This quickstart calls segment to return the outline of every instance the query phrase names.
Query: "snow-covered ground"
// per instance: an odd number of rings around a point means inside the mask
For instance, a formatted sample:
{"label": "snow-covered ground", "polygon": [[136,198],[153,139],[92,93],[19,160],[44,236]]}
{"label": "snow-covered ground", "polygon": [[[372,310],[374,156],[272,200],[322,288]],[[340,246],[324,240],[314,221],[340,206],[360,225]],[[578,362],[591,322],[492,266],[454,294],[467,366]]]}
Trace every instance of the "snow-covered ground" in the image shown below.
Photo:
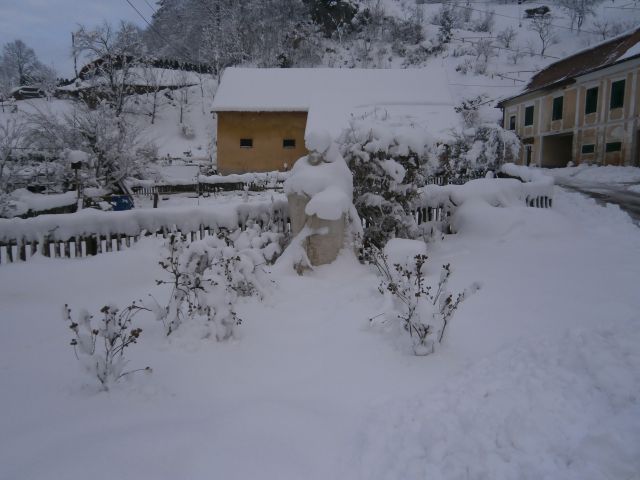
{"label": "snow-covered ground", "polygon": [[145,239],[130,250],[77,260],[40,259],[0,267],[0,318],[4,319],[0,345],[0,478],[96,478],[173,479],[177,478],[352,479],[482,479],[638,479],[640,468],[640,298],[636,284],[640,275],[640,232],[617,207],[602,207],[578,194],[558,190],[552,210],[514,207],[507,209],[483,208],[483,223],[461,215],[457,233],[430,247],[429,275],[435,275],[443,262],[452,262],[451,288],[460,289],[477,280],[483,287],[460,307],[442,346],[431,356],[415,357],[397,334],[371,325],[368,319],[386,309],[374,272],[345,252],[335,263],[300,276],[274,268],[264,300],[248,299],[237,310],[243,321],[238,338],[226,344],[203,338],[201,325],[185,324],[169,338],[160,324],[139,316],[141,342],[131,350],[131,367],[152,366],[153,374],[136,376],[106,392],[98,393],[92,380],[82,372],[69,345],[72,333],[61,317],[62,304],[95,311],[108,302],[123,304],[152,293],[159,298],[164,293],[153,281],[163,275],[157,263],[161,252],[160,239]]}

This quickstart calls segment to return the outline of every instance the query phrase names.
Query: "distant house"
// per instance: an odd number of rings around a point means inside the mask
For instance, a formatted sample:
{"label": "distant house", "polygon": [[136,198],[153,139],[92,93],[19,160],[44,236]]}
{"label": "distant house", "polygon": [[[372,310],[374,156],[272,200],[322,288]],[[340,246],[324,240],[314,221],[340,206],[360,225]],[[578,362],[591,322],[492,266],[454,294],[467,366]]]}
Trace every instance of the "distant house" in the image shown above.
{"label": "distant house", "polygon": [[425,69],[280,69],[230,68],[225,71],[215,97],[213,109],[217,114],[217,167],[221,174],[269,171],[289,169],[299,157],[306,155],[305,136],[312,132],[327,132],[335,138],[349,125],[349,118],[368,115],[373,112],[406,122],[424,125],[433,136],[442,135],[458,124],[444,71],[439,66]]}
{"label": "distant house", "polygon": [[640,28],[584,50],[552,64],[535,75],[522,93],[502,101],[497,105],[503,109],[504,128],[516,131],[523,144],[520,162],[527,165],[532,164],[545,167],[565,166],[568,162],[607,165],[640,165],[640,126],[639,122],[640,102]]}
{"label": "distant house", "polygon": [[16,100],[23,100],[37,98],[42,98],[46,96],[44,91],[38,87],[34,86],[20,86],[13,89],[10,93],[10,97]]}
{"label": "distant house", "polygon": [[[108,66],[114,69],[111,73],[104,65],[108,62],[103,58],[99,58],[85,65],[80,71],[77,78],[56,89],[56,97],[79,97],[92,106],[104,96],[101,89],[113,81],[123,86],[127,95],[152,93],[162,90],[174,90],[199,84],[201,80],[199,75],[211,72],[208,67],[190,64],[182,64],[169,60],[156,60],[136,61],[131,57],[123,57],[117,56]],[[124,82],[122,67],[124,63],[128,65]]]}

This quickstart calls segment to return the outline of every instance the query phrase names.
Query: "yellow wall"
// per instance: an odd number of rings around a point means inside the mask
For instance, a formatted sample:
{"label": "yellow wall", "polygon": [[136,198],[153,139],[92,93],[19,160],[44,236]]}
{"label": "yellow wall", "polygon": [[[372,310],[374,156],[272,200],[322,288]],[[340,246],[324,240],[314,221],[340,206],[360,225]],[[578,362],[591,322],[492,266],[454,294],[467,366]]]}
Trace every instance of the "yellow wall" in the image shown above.
{"label": "yellow wall", "polygon": [[[217,156],[217,166],[219,173],[224,174],[254,172],[260,172],[290,169],[297,159],[307,154],[304,144],[304,135],[307,118],[307,112],[218,112]],[[253,148],[240,148],[240,138],[253,138]],[[283,141],[285,139],[295,139],[296,144],[295,148],[283,148]]]}
{"label": "yellow wall", "polygon": [[[533,144],[534,162],[540,165],[548,164],[543,157],[548,154],[548,149],[540,147],[545,138],[558,135],[547,142],[550,149],[553,142],[562,140],[560,136],[573,134],[573,144],[570,158],[576,163],[584,162],[602,164],[627,165],[640,165],[640,61],[636,60],[599,71],[580,79],[576,83],[553,89],[538,91],[506,102],[504,106],[504,126],[509,128],[509,120],[512,115],[516,116],[516,132],[520,138]],[[626,79],[624,102],[623,108],[610,109],[609,105],[612,81]],[[585,114],[586,90],[595,86],[599,87],[597,109],[595,113]],[[553,97],[563,95],[563,116],[561,120],[551,121]],[[527,105],[534,105],[534,123],[530,126],[524,127],[524,112]],[[605,152],[606,143],[620,141],[622,146],[621,152]],[[595,144],[595,152],[590,154],[582,154],[582,145]],[[520,163],[524,162],[524,148],[520,157]],[[567,157],[564,147],[563,143],[562,155]]]}

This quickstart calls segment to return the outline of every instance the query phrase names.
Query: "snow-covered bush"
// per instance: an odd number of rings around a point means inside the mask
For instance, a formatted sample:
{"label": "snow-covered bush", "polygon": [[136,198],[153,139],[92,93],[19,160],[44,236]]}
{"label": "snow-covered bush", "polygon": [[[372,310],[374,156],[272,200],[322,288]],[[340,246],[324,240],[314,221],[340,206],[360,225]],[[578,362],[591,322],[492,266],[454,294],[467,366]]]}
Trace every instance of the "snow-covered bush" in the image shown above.
{"label": "snow-covered bush", "polygon": [[464,75],[466,75],[470,72],[474,70],[475,66],[475,62],[470,58],[465,58],[461,63],[456,66],[455,70],[460,73]]}
{"label": "snow-covered bush", "polygon": [[244,231],[237,231],[230,234],[221,230],[217,235],[189,243],[183,235],[171,234],[168,240],[166,257],[158,263],[167,274],[167,278],[155,281],[159,285],[170,285],[171,289],[167,305],[156,309],[164,325],[166,334],[170,335],[187,319],[198,316],[207,319],[213,326],[217,340],[225,340],[233,336],[235,326],[242,322],[235,312],[235,305],[239,297],[261,294],[263,282],[261,265],[272,262],[281,251],[282,234],[271,232],[262,232],[257,225],[251,225]]}
{"label": "snow-covered bush", "polygon": [[488,171],[496,171],[503,163],[512,162],[518,157],[520,142],[514,132],[506,130],[496,124],[482,124],[476,127],[471,127],[464,130],[453,132],[454,140],[442,150],[440,157],[440,173],[447,176],[467,175],[476,176],[483,176]]}
{"label": "snow-covered bush", "polygon": [[[381,294],[390,296],[396,319],[400,321],[403,329],[411,336],[413,352],[417,355],[427,355],[434,352],[436,343],[442,343],[448,325],[460,304],[481,287],[476,282],[462,292],[452,293],[447,286],[452,273],[450,264],[443,265],[437,282],[430,282],[426,275],[425,267],[429,257],[424,253],[418,253],[414,255],[406,255],[407,250],[414,251],[426,251],[424,243],[417,241],[411,241],[408,250],[406,240],[393,240],[388,244],[384,252],[374,247],[370,248],[370,257],[381,277],[379,288]],[[389,264],[389,257],[394,257],[395,263]]]}
{"label": "snow-covered bush", "polygon": [[69,327],[74,333],[74,337],[71,341],[76,357],[90,374],[96,377],[103,389],[107,390],[117,381],[130,374],[140,371],[151,371],[150,367],[141,368],[132,370],[125,370],[128,363],[125,353],[129,347],[138,342],[142,329],[133,326],[132,321],[135,316],[142,311],[148,311],[148,308],[138,305],[134,302],[123,310],[114,305],[104,306],[99,312],[103,315],[97,321],[93,321],[94,317],[86,311],[81,311],[74,320],[69,306],[65,304],[64,309],[64,320],[69,322]]}
{"label": "snow-covered bush", "polygon": [[414,238],[420,234],[412,212],[413,201],[417,196],[419,187],[425,183],[432,141],[426,133],[416,129],[412,131],[396,132],[382,121],[370,117],[352,121],[349,128],[342,134],[340,141],[342,154],[353,174],[354,204],[360,217],[365,223],[363,242],[382,248],[391,237]]}
{"label": "snow-covered bush", "polygon": [[478,32],[483,32],[488,33],[492,31],[495,23],[495,10],[490,10],[484,12],[479,18],[472,22],[472,30]]}
{"label": "snow-covered bush", "polygon": [[192,126],[184,122],[181,126],[181,132],[182,136],[186,139],[191,139],[195,138],[196,135],[194,130]]}
{"label": "snow-covered bush", "polygon": [[477,97],[463,99],[459,105],[453,109],[462,116],[465,127],[469,128],[477,125],[479,117],[479,108],[486,100],[486,96],[482,95],[475,96]]}

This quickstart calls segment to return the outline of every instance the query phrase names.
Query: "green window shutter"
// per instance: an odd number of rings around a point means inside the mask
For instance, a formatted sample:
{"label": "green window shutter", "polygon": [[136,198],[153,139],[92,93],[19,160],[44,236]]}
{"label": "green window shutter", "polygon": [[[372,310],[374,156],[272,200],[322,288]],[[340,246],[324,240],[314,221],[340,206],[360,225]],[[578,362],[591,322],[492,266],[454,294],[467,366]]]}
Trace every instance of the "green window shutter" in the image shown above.
{"label": "green window shutter", "polygon": [[608,142],[610,143],[606,143],[605,152],[614,152],[621,151],[621,142]]}
{"label": "green window shutter", "polygon": [[593,144],[583,144],[581,150],[582,154],[590,154],[595,152],[595,145]]}
{"label": "green window shutter", "polygon": [[598,95],[598,86],[593,88],[587,89],[586,93],[585,114],[595,113],[597,111]]}
{"label": "green window shutter", "polygon": [[527,126],[533,125],[534,117],[534,106],[528,106],[525,108],[525,112],[524,125]]}
{"label": "green window shutter", "polygon": [[552,120],[558,120],[562,119],[563,115],[563,96],[559,97],[557,97],[553,99],[552,117]]}
{"label": "green window shutter", "polygon": [[623,107],[624,103],[625,84],[625,80],[620,80],[612,83],[611,88],[610,109],[620,108]]}

